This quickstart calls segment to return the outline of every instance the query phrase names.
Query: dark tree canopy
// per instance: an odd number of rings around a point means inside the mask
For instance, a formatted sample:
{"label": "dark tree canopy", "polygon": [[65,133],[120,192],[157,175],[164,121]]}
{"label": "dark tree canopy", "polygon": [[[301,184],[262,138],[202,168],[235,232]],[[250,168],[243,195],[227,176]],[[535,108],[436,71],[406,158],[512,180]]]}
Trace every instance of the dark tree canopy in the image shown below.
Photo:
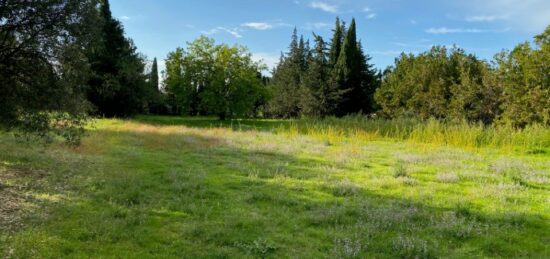
{"label": "dark tree canopy", "polygon": [[[89,23],[92,18],[96,2],[91,0],[83,1],[57,0],[2,0],[0,4],[0,83],[0,124],[8,128],[17,128],[26,132],[38,132],[42,135],[55,128],[68,139],[75,137],[74,133],[80,132],[82,114],[86,112],[87,104],[82,95],[84,85],[88,77],[89,67],[82,50],[91,40]],[[59,125],[63,125],[68,131],[60,129]],[[65,123],[59,124],[60,119]]]}

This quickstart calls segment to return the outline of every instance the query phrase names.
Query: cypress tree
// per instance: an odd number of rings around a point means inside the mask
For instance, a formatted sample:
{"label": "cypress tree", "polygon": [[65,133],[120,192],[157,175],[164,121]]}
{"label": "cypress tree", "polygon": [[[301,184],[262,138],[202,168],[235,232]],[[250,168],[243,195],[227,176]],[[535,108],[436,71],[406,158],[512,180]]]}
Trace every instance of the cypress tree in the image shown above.
{"label": "cypress tree", "polygon": [[159,83],[158,70],[157,58],[155,57],[152,64],[149,81],[151,86],[151,89],[153,89],[155,93],[159,93],[159,89],[158,87]]}
{"label": "cypress tree", "polygon": [[334,67],[336,64],[338,60],[340,54],[344,36],[343,31],[343,23],[341,23],[339,17],[337,17],[335,27],[333,31],[333,36],[331,42],[331,46],[329,56],[329,63],[330,67]]}
{"label": "cypress tree", "polygon": [[362,72],[363,68],[361,62],[362,57],[358,48],[358,44],[356,34],[356,23],[354,18],[352,20],[342,47],[338,61],[334,69],[335,82],[340,86],[340,89],[344,94],[342,101],[339,106],[337,113],[338,116],[342,116],[354,113],[363,112],[363,104],[366,97],[365,92],[362,87]]}
{"label": "cypress tree", "polygon": [[89,88],[87,92],[88,99],[97,109],[97,114],[110,117],[115,116],[126,116],[143,110],[144,102],[146,101],[145,78],[143,74],[144,66],[143,62],[131,40],[125,38],[123,28],[120,22],[112,17],[108,0],[100,0],[99,16],[102,24],[100,36],[95,45],[90,47],[89,58],[93,76],[89,82]]}

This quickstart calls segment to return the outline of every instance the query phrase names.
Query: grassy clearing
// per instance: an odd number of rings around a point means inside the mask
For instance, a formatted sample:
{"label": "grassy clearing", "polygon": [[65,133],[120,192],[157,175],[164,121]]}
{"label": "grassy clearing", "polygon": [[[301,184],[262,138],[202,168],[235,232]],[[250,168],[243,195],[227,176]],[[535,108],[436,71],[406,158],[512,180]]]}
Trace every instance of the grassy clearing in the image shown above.
{"label": "grassy clearing", "polygon": [[390,122],[379,120],[370,122],[357,118],[295,121],[251,120],[221,122],[206,118],[139,117],[133,120],[98,120],[80,147],[72,149],[56,144],[47,147],[19,144],[7,134],[0,134],[0,197],[10,195],[13,205],[0,204],[0,213],[11,210],[12,220],[25,224],[20,228],[0,221],[0,257],[26,258],[31,257],[293,257],[303,258],[332,257],[422,258],[521,257],[542,258],[550,256],[550,180],[549,130],[533,127],[522,132],[463,125],[447,126],[434,122],[422,125],[411,121]]}

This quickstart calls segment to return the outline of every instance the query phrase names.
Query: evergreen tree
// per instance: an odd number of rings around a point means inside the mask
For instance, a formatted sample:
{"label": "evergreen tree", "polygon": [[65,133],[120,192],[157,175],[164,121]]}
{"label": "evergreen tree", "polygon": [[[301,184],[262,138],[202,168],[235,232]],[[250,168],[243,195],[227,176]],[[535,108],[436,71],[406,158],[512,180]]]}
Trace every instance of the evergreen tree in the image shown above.
{"label": "evergreen tree", "polygon": [[333,36],[331,42],[331,46],[329,56],[329,65],[330,67],[334,67],[338,61],[339,55],[340,57],[341,48],[343,43],[345,26],[342,22],[341,24],[339,17],[337,17],[335,27],[333,31]]}
{"label": "evergreen tree", "polygon": [[356,36],[356,23],[353,18],[343,43],[339,58],[334,68],[334,81],[343,93],[343,98],[339,105],[336,115],[342,116],[354,113],[365,112],[364,107],[365,100],[367,99],[366,94],[363,88],[363,74],[364,66],[359,47]]}
{"label": "evergreen tree", "polygon": [[163,94],[159,91],[159,84],[158,69],[157,58],[155,57],[153,61],[151,66],[151,70],[148,77],[147,100],[148,101],[147,105],[148,111],[155,114],[159,114],[166,113],[166,110],[164,104],[164,98]]}
{"label": "evergreen tree", "polygon": [[157,58],[155,57],[153,61],[150,74],[149,79],[150,86],[154,93],[159,93],[159,87],[158,89],[159,84],[158,69]]}
{"label": "evergreen tree", "polygon": [[315,42],[315,46],[310,56],[308,64],[308,69],[304,76],[301,92],[301,108],[302,114],[310,116],[325,116],[331,114],[335,107],[333,105],[339,97],[336,90],[330,88],[331,84],[329,84],[328,79],[330,75],[329,58],[326,45],[322,37],[314,34]]}
{"label": "evergreen tree", "polygon": [[300,104],[301,100],[300,91],[301,82],[305,67],[305,60],[307,56],[305,42],[302,37],[299,41],[297,31],[298,30],[294,29],[291,42],[289,47],[289,51],[286,56],[282,56],[280,61],[277,67],[274,71],[272,80],[269,87],[272,97],[268,105],[268,113],[273,116],[285,118],[296,117],[300,115]]}
{"label": "evergreen tree", "polygon": [[146,97],[144,67],[144,63],[142,57],[136,52],[136,48],[130,39],[125,38],[123,28],[120,22],[112,17],[108,0],[101,0],[99,15],[101,22],[101,32],[96,46],[90,46],[89,60],[90,60],[93,76],[89,82],[88,99],[97,109],[97,114],[110,117],[115,116],[125,116],[142,111]]}

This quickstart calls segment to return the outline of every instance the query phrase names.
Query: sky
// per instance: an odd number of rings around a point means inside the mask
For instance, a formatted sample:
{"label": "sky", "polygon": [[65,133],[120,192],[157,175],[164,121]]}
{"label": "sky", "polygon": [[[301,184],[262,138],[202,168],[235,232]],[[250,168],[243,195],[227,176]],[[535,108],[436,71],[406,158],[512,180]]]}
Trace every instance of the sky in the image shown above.
{"label": "sky", "polygon": [[381,69],[393,64],[400,53],[419,53],[429,50],[432,45],[457,46],[488,61],[499,51],[512,48],[519,43],[532,40],[534,36],[542,32],[550,23],[550,0],[352,0],[110,0],[113,15],[123,23],[127,36],[133,39],[139,51],[149,59],[158,58],[160,70],[164,68],[164,60],[168,53],[204,34],[215,39],[217,43],[238,44],[246,46],[257,61],[261,60],[271,68],[275,66],[282,52],[287,52],[294,27],[306,38],[312,38],[313,31],[329,41],[337,16],[349,23],[352,18],[356,19],[358,36],[368,54],[372,57],[371,63]]}

